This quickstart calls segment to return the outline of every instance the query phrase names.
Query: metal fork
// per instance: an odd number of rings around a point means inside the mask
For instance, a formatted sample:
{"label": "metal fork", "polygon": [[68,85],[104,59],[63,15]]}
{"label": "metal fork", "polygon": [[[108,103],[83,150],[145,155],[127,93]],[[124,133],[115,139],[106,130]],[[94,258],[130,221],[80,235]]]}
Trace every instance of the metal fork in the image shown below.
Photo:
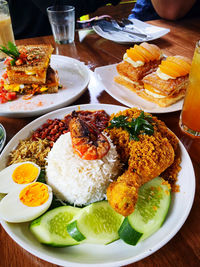
{"label": "metal fork", "polygon": [[132,32],[132,30],[135,30],[139,33],[144,34],[148,37],[150,36],[146,35],[146,33],[143,33],[145,32],[135,26],[134,22],[133,22],[130,20],[126,18],[122,18],[122,20],[117,20],[116,18],[115,26],[117,21],[118,26],[120,26],[123,30],[128,26],[132,26],[129,28]]}
{"label": "metal fork", "polygon": [[132,31],[121,28],[116,21],[112,19],[111,22],[107,21],[103,20],[105,21],[100,21],[95,25],[97,25],[102,28],[103,31],[108,31],[106,32],[114,31],[128,33],[129,35],[136,36],[139,38],[147,38],[147,35]]}

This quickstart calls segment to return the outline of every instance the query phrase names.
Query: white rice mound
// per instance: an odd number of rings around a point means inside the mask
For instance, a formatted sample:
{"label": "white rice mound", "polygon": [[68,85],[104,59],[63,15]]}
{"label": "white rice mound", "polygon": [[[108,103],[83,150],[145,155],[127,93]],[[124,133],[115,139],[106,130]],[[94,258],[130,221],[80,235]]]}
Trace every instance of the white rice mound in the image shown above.
{"label": "white rice mound", "polygon": [[112,143],[109,137],[107,137],[110,143],[110,150],[101,160],[83,160],[76,154],[73,151],[71,140],[70,132],[60,136],[53,146],[47,157],[47,163],[46,170],[47,176],[46,180],[47,184],[51,186],[56,197],[71,204],[78,205],[86,205],[106,198],[106,190],[109,184],[118,176],[121,169],[121,164],[115,147]]}

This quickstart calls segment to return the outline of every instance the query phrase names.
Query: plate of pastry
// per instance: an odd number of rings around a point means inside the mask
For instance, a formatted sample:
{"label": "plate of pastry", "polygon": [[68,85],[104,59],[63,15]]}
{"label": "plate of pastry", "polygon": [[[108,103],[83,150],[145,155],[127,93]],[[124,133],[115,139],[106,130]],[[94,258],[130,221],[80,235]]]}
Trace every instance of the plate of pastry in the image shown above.
{"label": "plate of pastry", "polygon": [[191,65],[191,60],[185,57],[177,55],[178,56],[172,56],[164,57],[162,52],[158,46],[144,42],[139,45],[135,45],[131,48],[127,50],[123,57],[123,61],[119,63],[101,67],[95,69],[95,74],[102,84],[104,88],[109,94],[120,102],[130,107],[136,106],[148,112],[155,113],[162,113],[178,111],[182,109],[183,100],[188,83],[189,72]]}
{"label": "plate of pastry", "polygon": [[8,57],[3,63],[0,63],[0,70],[1,84],[0,90],[1,94],[0,99],[0,116],[15,117],[23,117],[38,116],[58,108],[60,108],[70,104],[82,95],[88,85],[90,78],[89,69],[81,62],[72,58],[59,55],[52,55],[53,49],[51,45],[25,45],[16,47],[10,43],[9,51],[13,53],[12,58]]}
{"label": "plate of pastry", "polygon": [[129,19],[132,23],[129,25],[125,27],[125,30],[131,31],[137,33],[142,34],[146,37],[141,37],[137,35],[133,35],[113,28],[113,30],[111,29],[108,30],[107,27],[101,27],[101,24],[97,24],[93,26],[93,30],[99,35],[104,38],[109,40],[112,41],[123,44],[129,44],[134,43],[154,40],[159,38],[165,35],[170,32],[170,29],[151,25],[149,24],[136,19]]}

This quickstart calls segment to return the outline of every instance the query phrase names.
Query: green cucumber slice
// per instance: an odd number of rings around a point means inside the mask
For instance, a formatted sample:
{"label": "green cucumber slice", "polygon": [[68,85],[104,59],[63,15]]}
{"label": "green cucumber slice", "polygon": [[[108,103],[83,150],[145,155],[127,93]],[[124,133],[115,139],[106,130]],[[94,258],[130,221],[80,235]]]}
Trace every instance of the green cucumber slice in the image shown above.
{"label": "green cucumber slice", "polygon": [[30,225],[30,229],[31,231],[38,240],[40,242],[44,244],[51,245],[49,246],[61,247],[79,244],[79,242],[78,242],[71,237],[68,233],[66,229],[67,224],[76,216],[81,213],[82,209],[70,206],[62,206],[49,211],[40,217],[34,220]]}
{"label": "green cucumber slice", "polygon": [[67,225],[68,232],[76,241],[80,240],[80,234],[86,238],[83,242],[99,244],[107,244],[119,239],[118,230],[124,218],[123,216],[115,212],[108,203],[107,201],[102,201],[91,204],[83,209],[81,215],[79,218]]}
{"label": "green cucumber slice", "polygon": [[79,231],[77,224],[77,220],[67,225],[67,231],[70,235],[71,237],[77,241],[82,241],[87,238]]}
{"label": "green cucumber slice", "polygon": [[131,245],[136,245],[140,241],[145,239],[151,235],[160,228],[164,221],[168,212],[171,200],[170,187],[161,177],[157,177],[142,186],[139,191],[138,200],[134,211],[132,214],[125,218],[119,230],[119,235],[122,240]]}

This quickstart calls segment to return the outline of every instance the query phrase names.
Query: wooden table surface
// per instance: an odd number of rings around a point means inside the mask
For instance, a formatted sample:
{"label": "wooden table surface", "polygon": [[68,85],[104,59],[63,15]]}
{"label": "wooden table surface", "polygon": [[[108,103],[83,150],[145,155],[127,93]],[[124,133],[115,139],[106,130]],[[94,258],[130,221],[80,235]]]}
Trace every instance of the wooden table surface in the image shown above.
{"label": "wooden table surface", "polygon": [[[192,160],[196,177],[196,193],[193,206],[188,218],[180,231],[176,234],[174,238],[158,251],[146,258],[138,262],[131,265],[136,267],[147,266],[200,266],[200,196],[199,192],[200,188],[200,141],[193,139],[182,132],[178,125],[180,111],[163,114],[156,114],[181,140],[188,152]],[[18,40],[16,44],[39,44],[44,43],[53,45],[55,49],[54,53],[72,57],[84,62],[92,71],[97,67],[120,62],[124,53],[129,46],[118,44],[104,39],[92,32],[84,38],[80,38],[77,33],[75,44],[65,45],[55,45],[52,36],[43,37],[23,40]],[[200,19],[190,19],[176,22],[170,22],[162,20],[151,21],[150,23],[158,26],[170,28],[170,33],[163,37],[152,42],[160,47],[166,55],[182,55],[192,58],[196,41],[200,38]],[[40,266],[45,267],[56,266],[46,262],[32,255],[23,249],[18,245],[9,237],[0,225],[0,267],[25,267],[27,266],[36,267]],[[94,89],[91,95],[91,86],[74,104],[95,103],[120,104],[103,90],[102,88],[98,91],[98,95],[94,95]],[[0,121],[5,127],[7,134],[7,142],[23,127],[36,118],[24,118],[18,119],[12,118],[0,117]]]}

